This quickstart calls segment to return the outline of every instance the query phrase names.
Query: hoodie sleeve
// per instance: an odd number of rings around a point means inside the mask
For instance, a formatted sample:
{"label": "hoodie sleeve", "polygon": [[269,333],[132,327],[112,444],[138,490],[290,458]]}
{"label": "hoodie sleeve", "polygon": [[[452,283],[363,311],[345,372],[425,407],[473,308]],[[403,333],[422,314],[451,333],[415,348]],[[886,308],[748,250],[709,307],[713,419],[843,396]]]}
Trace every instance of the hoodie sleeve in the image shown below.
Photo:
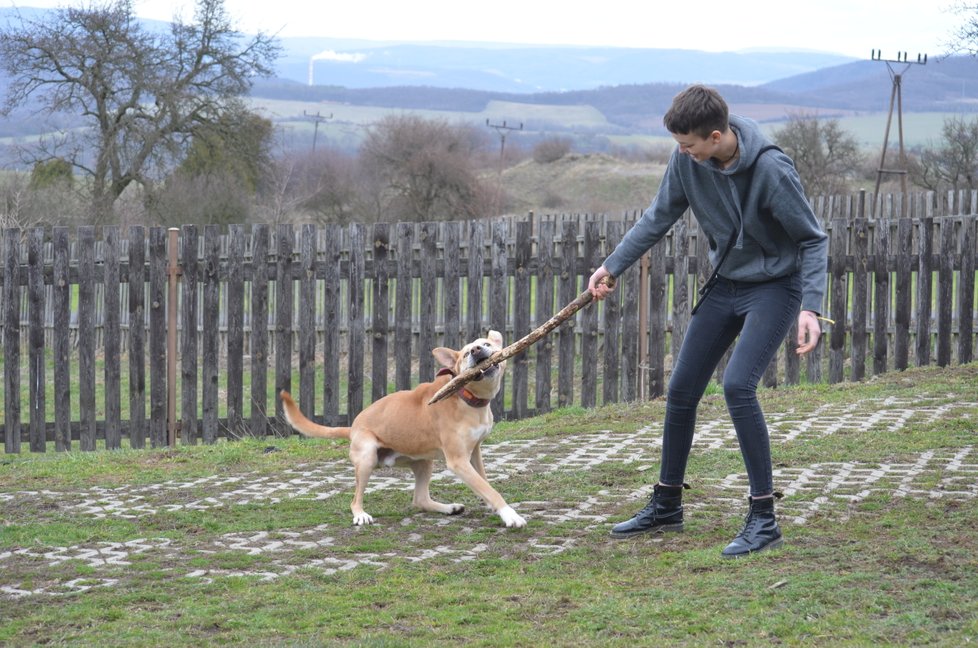
{"label": "hoodie sleeve", "polygon": [[618,277],[664,236],[672,226],[688,208],[689,204],[676,166],[680,161],[677,147],[673,153],[657,193],[651,204],[625,235],[615,249],[605,260],[603,264],[613,277]]}
{"label": "hoodie sleeve", "polygon": [[828,249],[828,237],[811,208],[796,173],[786,173],[781,176],[771,203],[773,215],[798,247],[802,282],[802,302],[801,309],[823,313],[826,286]]}

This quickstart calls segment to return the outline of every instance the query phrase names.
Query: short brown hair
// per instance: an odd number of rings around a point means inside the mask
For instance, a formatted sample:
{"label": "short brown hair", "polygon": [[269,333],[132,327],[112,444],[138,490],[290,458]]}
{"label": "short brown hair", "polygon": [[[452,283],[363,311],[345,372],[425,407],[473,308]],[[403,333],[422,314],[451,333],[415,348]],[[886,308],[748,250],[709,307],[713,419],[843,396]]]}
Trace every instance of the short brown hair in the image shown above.
{"label": "short brown hair", "polygon": [[729,113],[727,104],[716,90],[703,85],[694,85],[685,89],[674,97],[672,105],[663,118],[663,123],[669,132],[675,134],[694,134],[705,139],[714,131],[726,132],[729,125]]}

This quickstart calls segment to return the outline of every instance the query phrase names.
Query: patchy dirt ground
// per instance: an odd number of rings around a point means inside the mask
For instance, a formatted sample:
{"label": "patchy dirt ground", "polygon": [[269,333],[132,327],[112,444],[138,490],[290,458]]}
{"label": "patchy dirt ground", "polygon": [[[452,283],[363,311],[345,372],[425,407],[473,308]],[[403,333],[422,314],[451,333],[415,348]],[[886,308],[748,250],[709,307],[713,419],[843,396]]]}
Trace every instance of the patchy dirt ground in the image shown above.
{"label": "patchy dirt ground", "polygon": [[[352,472],[346,460],[333,460],[314,465],[300,465],[273,475],[230,471],[187,480],[75,490],[8,490],[0,493],[0,503],[9,517],[70,523],[74,520],[131,521],[133,532],[128,540],[55,546],[31,545],[0,550],[0,598],[59,595],[113,586],[125,581],[144,557],[152,556],[155,570],[161,565],[168,578],[204,579],[249,575],[264,580],[278,579],[302,568],[329,574],[362,567],[383,568],[400,562],[467,561],[497,551],[514,551],[512,544],[492,542],[508,532],[487,510],[471,510],[453,518],[413,512],[407,507],[413,482],[408,471],[380,470],[372,477],[366,503],[383,491],[404,491],[404,510],[379,516],[380,525],[365,529],[351,527],[347,506],[353,488]],[[651,471],[662,427],[655,425],[623,432],[596,429],[591,433],[489,443],[483,453],[491,480],[529,522],[520,550],[529,557],[555,555],[573,548],[621,518],[622,503],[642,504],[652,485],[630,490],[600,477],[610,470]],[[978,498],[978,452],[972,444],[952,448],[930,449],[902,456],[900,462],[872,463],[832,461],[775,468],[775,482],[785,495],[779,517],[788,536],[792,526],[805,525],[822,510],[841,517],[868,498],[939,500],[948,503]],[[767,415],[773,447],[863,432],[899,435],[919,425],[932,425],[946,419],[975,416],[978,404],[954,399],[893,397],[824,404],[805,414],[786,412]],[[299,500],[335,503],[321,525],[216,534],[203,530],[174,540],[161,533],[144,533],[156,515],[275,507]],[[571,500],[520,494],[512,481],[540,474],[588,475],[579,487],[585,495]],[[727,417],[701,420],[693,452],[737,452],[737,442]],[[746,474],[717,475],[701,486],[730,501],[728,516],[739,515],[747,488]],[[457,484],[454,476],[444,470],[433,479],[433,494]],[[365,533],[387,538],[376,552],[359,550]],[[688,506],[692,518],[703,502],[691,501]]]}

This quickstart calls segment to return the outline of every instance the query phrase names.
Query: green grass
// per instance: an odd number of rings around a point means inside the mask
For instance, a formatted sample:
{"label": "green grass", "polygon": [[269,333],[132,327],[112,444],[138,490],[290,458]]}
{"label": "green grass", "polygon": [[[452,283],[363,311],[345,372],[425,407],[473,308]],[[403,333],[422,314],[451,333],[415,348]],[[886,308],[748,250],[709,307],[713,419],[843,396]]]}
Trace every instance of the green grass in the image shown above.
{"label": "green grass", "polygon": [[[694,446],[686,479],[692,483],[686,533],[627,541],[610,541],[606,526],[575,519],[546,523],[547,502],[574,505],[607,490],[616,495],[598,512],[618,521],[642,504],[623,496],[654,481],[658,455],[650,435],[646,461],[513,472],[489,479],[530,521],[524,530],[506,530],[456,479],[434,481],[433,495],[467,505],[464,515],[450,518],[410,511],[409,493],[392,487],[368,494],[369,509],[379,523],[366,529],[349,527],[349,481],[337,481],[335,497],[282,497],[275,484],[302,489],[327,462],[346,462],[346,443],[297,439],[255,439],[172,449],[8,455],[0,459],[0,587],[56,590],[69,581],[88,590],[12,597],[0,590],[0,645],[196,646],[203,645],[300,646],[564,646],[961,646],[978,641],[978,563],[973,550],[978,527],[978,498],[904,497],[882,487],[851,506],[834,501],[802,524],[782,523],[788,541],[782,550],[737,561],[721,560],[719,550],[739,528],[741,510],[731,510],[729,493],[716,486],[718,478],[744,472],[738,452]],[[942,369],[931,367],[884,375],[858,384],[806,386],[760,390],[767,415],[808,417],[817,411],[847,411],[866,418],[887,398],[928,411],[947,405],[941,416],[920,415],[894,433],[884,420],[870,426],[844,425],[831,435],[811,434],[773,447],[776,468],[790,469],[836,462],[875,465],[911,462],[923,453],[953,453],[975,445],[978,416],[978,364]],[[491,459],[495,443],[537,441],[532,450],[543,457],[559,451],[559,444],[589,438],[595,447],[611,433],[628,433],[662,421],[665,403],[661,400],[593,409],[569,408],[532,419],[497,424],[485,453]],[[133,496],[161,483],[168,486],[145,499],[156,511],[133,518],[84,514],[78,500],[109,502],[124,491]],[[128,565],[98,564],[80,550],[55,565],[41,555],[61,547],[108,548],[138,540],[148,548],[128,555]],[[292,551],[250,553],[233,542],[260,536],[268,542],[295,542]],[[247,487],[253,501],[194,508],[185,505]],[[700,422],[725,419],[722,393],[709,393],[700,407]],[[783,508],[811,503],[823,493],[804,491],[785,498]],[[933,489],[946,474],[923,474],[915,485]],[[568,541],[563,552],[537,552],[534,545]],[[280,574],[271,580],[248,574],[270,570]],[[345,569],[344,561],[366,561]],[[197,569],[208,577],[187,577]]]}

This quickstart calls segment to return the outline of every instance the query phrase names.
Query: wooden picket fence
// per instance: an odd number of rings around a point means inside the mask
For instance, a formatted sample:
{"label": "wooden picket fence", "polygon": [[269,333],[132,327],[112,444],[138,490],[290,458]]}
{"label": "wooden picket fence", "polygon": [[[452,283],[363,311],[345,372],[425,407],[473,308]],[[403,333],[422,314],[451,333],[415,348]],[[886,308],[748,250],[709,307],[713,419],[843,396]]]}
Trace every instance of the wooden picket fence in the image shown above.
{"label": "wooden picket fence", "polygon": [[[586,279],[640,215],[619,218],[564,215],[460,222],[332,225],[185,226],[177,230],[136,227],[7,229],[1,239],[6,258],[0,273],[0,324],[2,331],[3,438],[6,453],[18,453],[24,440],[32,451],[100,448],[140,447],[291,433],[282,422],[277,390],[290,389],[310,418],[333,425],[348,423],[369,401],[431,379],[436,370],[430,350],[439,345],[457,347],[495,327],[510,342],[525,335],[585,289]],[[874,196],[863,194],[815,199],[812,203],[830,235],[827,317],[834,319],[816,352],[801,362],[793,352],[793,330],[765,375],[765,384],[852,380],[910,366],[972,362],[975,350],[976,192],[946,195]],[[682,343],[697,286],[709,272],[705,243],[688,214],[659,245],[624,274],[613,297],[587,308],[509,364],[504,390],[492,405],[498,417],[518,419],[573,405],[586,407],[663,395],[673,351]]]}

